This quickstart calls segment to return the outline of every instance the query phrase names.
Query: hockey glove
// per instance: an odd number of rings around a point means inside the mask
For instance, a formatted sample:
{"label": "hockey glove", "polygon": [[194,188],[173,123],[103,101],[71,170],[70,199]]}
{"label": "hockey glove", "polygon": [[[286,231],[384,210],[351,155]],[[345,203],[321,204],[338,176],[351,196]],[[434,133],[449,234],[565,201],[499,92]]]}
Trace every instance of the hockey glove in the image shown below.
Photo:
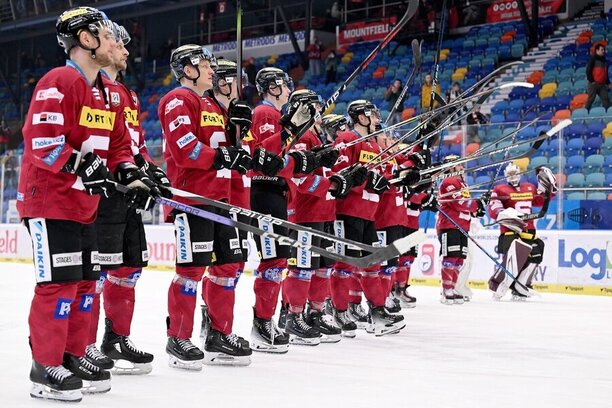
{"label": "hockey glove", "polygon": [[216,153],[213,165],[214,168],[218,170],[224,168],[232,170],[237,170],[239,173],[244,174],[251,168],[251,163],[252,159],[246,151],[240,148],[230,146],[226,147],[224,146],[216,149]]}
{"label": "hockey glove", "polygon": [[431,193],[428,193],[424,198],[421,203],[421,209],[422,211],[426,211],[437,212],[438,208],[438,203],[435,195]]}
{"label": "hockey glove", "polygon": [[385,177],[373,171],[368,171],[368,180],[366,184],[365,188],[379,195],[383,194],[383,193],[389,189],[391,185]]}
{"label": "hockey glove", "polygon": [[336,149],[329,146],[321,145],[323,146],[318,146],[310,150],[311,152],[315,153],[319,156],[320,166],[330,168],[335,164],[338,159],[339,155],[339,151]]}
{"label": "hockey glove", "polygon": [[132,163],[125,162],[119,164],[116,171],[116,178],[118,182],[130,188],[130,192],[125,195],[128,205],[133,208],[147,210],[153,207],[155,202],[155,198],[162,195],[156,184],[147,174]]}
{"label": "hockey glove", "polygon": [[166,198],[172,198],[172,195],[168,189],[172,186],[166,174],[163,169],[151,162],[147,162],[141,154],[134,155],[135,162],[138,167],[148,175],[150,179],[154,181],[157,185],[162,195]]}
{"label": "hockey glove", "polygon": [[280,119],[280,124],[289,132],[293,135],[297,135],[302,131],[304,126],[309,126],[310,121],[314,117],[316,112],[314,106],[310,103],[301,100],[297,100],[288,106],[287,111]]}
{"label": "hockey glove", "polygon": [[271,177],[276,176],[280,170],[284,167],[284,162],[282,158],[277,155],[273,153],[260,148],[256,148],[252,157],[252,161],[251,165],[253,170],[261,172],[265,175]]}
{"label": "hockey glove", "polygon": [[115,191],[114,183],[112,175],[110,171],[103,163],[101,158],[97,155],[91,152],[86,154],[77,169],[75,174],[81,177],[81,179],[87,193],[90,195],[98,194],[107,198],[111,196]]}
{"label": "hockey glove", "polygon": [[234,126],[234,133],[235,131],[235,126],[240,126],[241,136],[244,136],[249,130],[251,126],[252,120],[252,110],[250,106],[244,101],[238,101],[234,99],[230,102],[228,110],[228,120],[230,124]]}
{"label": "hockey glove", "polygon": [[293,151],[288,154],[295,160],[294,174],[306,174],[310,173],[316,169],[320,167],[320,157],[316,154],[309,151]]}
{"label": "hockey glove", "polygon": [[518,234],[522,232],[526,225],[525,221],[521,219],[521,213],[514,208],[506,208],[498,213],[496,221],[500,225],[501,225]]}
{"label": "hockey glove", "polygon": [[476,201],[477,205],[477,209],[472,215],[475,217],[483,217],[486,213],[486,202],[485,202],[481,199],[479,199]]}
{"label": "hockey glove", "polygon": [[420,173],[416,168],[410,167],[411,168],[400,169],[397,175],[401,180],[400,184],[409,187],[416,185],[421,179]]}
{"label": "hockey glove", "polygon": [[336,186],[335,190],[330,190],[330,192],[335,198],[340,199],[346,198],[351,189],[351,188],[362,185],[367,177],[367,170],[359,164],[355,164],[342,170],[338,173],[331,176],[330,181]]}
{"label": "hockey glove", "polygon": [[426,150],[421,150],[412,154],[408,156],[408,160],[414,163],[417,169],[422,170],[428,168],[431,164],[431,153],[429,149],[424,149]]}
{"label": "hockey glove", "polygon": [[544,166],[536,167],[536,172],[538,183],[538,191],[544,193],[556,194],[558,190],[557,185],[557,181],[555,176],[553,172],[548,168]]}

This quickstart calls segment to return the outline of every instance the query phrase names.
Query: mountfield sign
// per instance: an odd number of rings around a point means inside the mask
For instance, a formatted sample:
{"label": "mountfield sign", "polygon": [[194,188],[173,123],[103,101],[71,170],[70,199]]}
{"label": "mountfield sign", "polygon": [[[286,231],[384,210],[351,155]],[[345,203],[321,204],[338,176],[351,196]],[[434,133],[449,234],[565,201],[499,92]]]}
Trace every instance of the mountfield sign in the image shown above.
{"label": "mountfield sign", "polygon": [[365,22],[358,22],[345,25],[340,28],[338,32],[338,45],[345,45],[363,41],[373,41],[383,39],[397,22],[397,18],[393,15],[392,17],[384,18],[380,20]]}

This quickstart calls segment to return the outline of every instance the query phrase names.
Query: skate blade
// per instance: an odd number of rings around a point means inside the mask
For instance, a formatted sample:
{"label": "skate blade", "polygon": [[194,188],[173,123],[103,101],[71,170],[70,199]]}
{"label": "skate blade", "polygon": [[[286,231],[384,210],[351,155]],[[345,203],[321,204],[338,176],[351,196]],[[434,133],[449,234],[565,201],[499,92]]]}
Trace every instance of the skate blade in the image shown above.
{"label": "skate blade", "polygon": [[74,390],[57,390],[43,384],[33,383],[31,388],[30,395],[33,398],[43,399],[64,402],[80,402],[82,399],[82,393],[80,389]]}
{"label": "skate blade", "polygon": [[408,309],[415,308],[416,306],[416,302],[401,302],[401,305],[402,309]]}
{"label": "skate blade", "polygon": [[152,363],[135,363],[125,360],[115,360],[115,364],[114,368],[110,370],[113,375],[144,375],[149,374],[152,370]]}
{"label": "skate blade", "polygon": [[392,334],[396,334],[400,332],[404,327],[405,329],[406,324],[402,322],[398,323],[397,323],[390,326],[379,327],[375,328],[374,333],[376,337],[379,337]]}
{"label": "skate blade", "polygon": [[287,353],[289,348],[289,344],[283,345],[272,345],[267,343],[259,342],[255,339],[252,339],[251,344],[251,349],[254,351],[266,353],[277,354],[283,354]]}
{"label": "skate blade", "polygon": [[323,334],[322,332],[320,340],[321,343],[337,343],[341,341],[342,335],[340,334]]}
{"label": "skate blade", "polygon": [[354,330],[343,330],[341,334],[342,337],[349,338],[355,338],[356,336],[356,331]]}
{"label": "skate blade", "polygon": [[525,302],[527,298],[528,297],[517,296],[513,295],[511,299],[514,302]]}
{"label": "skate blade", "polygon": [[291,334],[290,335],[290,344],[294,345],[315,346],[319,345],[321,343],[321,339],[320,337],[312,338],[304,338]]}
{"label": "skate blade", "polygon": [[452,305],[456,304],[454,300],[452,299],[441,298],[440,303],[446,305]]}
{"label": "skate blade", "polygon": [[84,394],[97,394],[109,392],[111,389],[111,381],[109,378],[108,380],[96,381],[91,381],[83,380],[83,386],[80,391]]}
{"label": "skate blade", "polygon": [[452,302],[454,302],[454,304],[460,305],[464,303],[464,300],[462,299],[456,299]]}
{"label": "skate blade", "polygon": [[172,355],[169,355],[169,361],[168,363],[170,367],[180,369],[194,371],[202,371],[202,360],[192,360],[188,361],[186,360],[182,360]]}
{"label": "skate blade", "polygon": [[205,357],[203,362],[205,365],[230,366],[249,366],[251,363],[251,356],[234,356],[228,355],[224,353],[214,352],[205,352]]}

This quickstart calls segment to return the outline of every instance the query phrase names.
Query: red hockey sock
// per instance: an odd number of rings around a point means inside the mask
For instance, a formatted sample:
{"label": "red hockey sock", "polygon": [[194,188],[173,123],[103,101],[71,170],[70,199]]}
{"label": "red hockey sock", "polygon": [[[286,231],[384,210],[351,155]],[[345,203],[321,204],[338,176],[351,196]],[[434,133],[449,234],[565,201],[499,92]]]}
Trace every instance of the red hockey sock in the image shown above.
{"label": "red hockey sock", "polygon": [[68,320],[68,335],[66,343],[66,352],[75,356],[80,357],[85,354],[85,348],[88,343],[92,307],[95,289],[96,281],[80,281],[77,285],[77,291],[76,296],[71,305],[70,316]]}
{"label": "red hockey sock", "polygon": [[330,296],[330,279],[325,269],[318,269],[312,277],[309,290],[308,297],[312,307],[316,310],[322,310],[323,304],[326,298]]}
{"label": "red hockey sock", "polygon": [[338,270],[334,269],[332,273],[330,278],[332,301],[335,308],[341,311],[344,311],[348,309],[349,299],[349,293],[351,282],[351,272],[343,270]]}
{"label": "red hockey sock", "polygon": [[63,356],[66,346],[70,309],[71,304],[76,296],[77,290],[77,281],[68,283],[53,283],[36,285],[29,315],[30,340],[33,359],[42,365],[53,366],[61,365],[63,361]]}
{"label": "red hockey sock", "polygon": [[408,279],[409,271],[409,267],[399,266],[395,274],[395,281],[398,285],[400,287],[406,287],[406,283]]}
{"label": "red hockey sock", "polygon": [[208,281],[205,287],[205,297],[207,301],[208,312],[211,322],[211,327],[226,335],[231,334],[233,327],[235,296],[235,290],[234,285],[240,263],[229,263],[226,264],[210,266],[209,271]]}
{"label": "red hockey sock", "polygon": [[377,271],[367,272],[363,271],[361,275],[361,285],[363,289],[366,299],[375,307],[384,306],[386,297],[386,295],[383,291],[382,283]]}
{"label": "red hockey sock", "polygon": [[458,278],[458,271],[463,262],[463,259],[455,257],[445,257],[442,261],[442,283],[443,289],[454,289]]}
{"label": "red hockey sock", "polygon": [[116,270],[109,271],[103,290],[104,298],[104,306],[106,317],[112,321],[113,325],[113,331],[119,335],[125,336],[129,336],[135,303],[135,286],[141,274],[142,270],[138,268],[128,267],[122,267]]}
{"label": "red hockey sock", "polygon": [[300,313],[303,311],[309,291],[311,281],[311,277],[314,271],[303,269],[295,269],[289,269],[287,277],[283,282],[283,296],[286,300],[289,306],[289,311],[292,313]]}
{"label": "red hockey sock", "polygon": [[263,260],[255,271],[256,277],[254,284],[255,300],[255,313],[257,317],[267,320],[271,319],[275,312],[280,290],[280,284],[282,276],[282,272],[286,267],[287,263],[286,259],[275,259],[271,260]]}
{"label": "red hockey sock", "polygon": [[381,281],[381,284],[383,292],[386,297],[390,293],[392,285],[395,280],[395,276],[397,267],[382,267],[379,273],[379,277]]}
{"label": "red hockey sock", "polygon": [[204,271],[204,267],[186,267],[176,266],[176,272],[168,291],[168,311],[170,322],[167,332],[167,336],[174,336],[183,339],[190,339],[192,334],[194,318],[194,314],[197,298],[197,286],[203,275]]}
{"label": "red hockey sock", "polygon": [[353,271],[349,279],[349,303],[360,304],[362,300],[362,296],[363,290],[362,286],[358,272]]}

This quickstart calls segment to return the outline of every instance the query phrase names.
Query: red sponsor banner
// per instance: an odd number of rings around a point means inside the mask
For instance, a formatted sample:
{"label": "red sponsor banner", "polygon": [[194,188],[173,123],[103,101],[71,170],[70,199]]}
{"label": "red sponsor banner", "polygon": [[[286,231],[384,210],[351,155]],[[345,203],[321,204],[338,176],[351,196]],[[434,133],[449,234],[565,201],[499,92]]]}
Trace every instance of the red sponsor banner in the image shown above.
{"label": "red sponsor banner", "polygon": [[[487,8],[487,23],[493,23],[517,20],[521,19],[520,10],[518,4],[518,0],[496,0]],[[548,16],[562,12],[561,8],[565,5],[565,0],[539,0],[539,17]],[[525,0],[525,7],[530,18],[532,4],[531,0]]]}
{"label": "red sponsor banner", "polygon": [[365,22],[359,22],[348,24],[342,27],[339,32],[338,41],[339,45],[346,45],[358,42],[379,40],[383,39],[397,22],[397,17],[393,16],[392,17],[384,18],[380,20]]}

